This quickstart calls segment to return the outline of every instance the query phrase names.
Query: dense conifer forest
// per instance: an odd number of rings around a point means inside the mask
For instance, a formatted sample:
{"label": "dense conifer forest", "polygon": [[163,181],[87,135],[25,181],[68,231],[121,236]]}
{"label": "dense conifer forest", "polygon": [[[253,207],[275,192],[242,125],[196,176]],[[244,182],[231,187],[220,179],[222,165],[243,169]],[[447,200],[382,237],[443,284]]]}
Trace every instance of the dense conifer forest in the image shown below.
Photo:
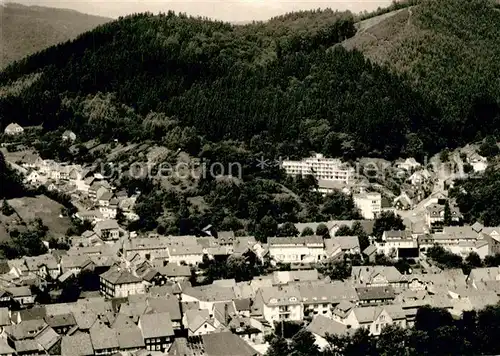
{"label": "dense conifer forest", "polygon": [[[313,150],[333,156],[358,157],[365,155],[393,158],[402,155],[418,155],[461,144],[498,131],[497,33],[500,23],[500,14],[488,0],[425,0],[412,7],[412,21],[418,23],[417,32],[396,40],[386,67],[366,60],[362,52],[345,50],[341,44],[356,34],[356,16],[331,11],[311,11],[288,14],[265,22],[240,26],[172,13],[159,15],[137,14],[101,26],[72,41],[47,49],[10,66],[0,74],[0,83],[4,88],[14,84],[24,88],[0,97],[0,113],[3,127],[13,120],[24,125],[43,124],[46,129],[68,126],[82,136],[128,141],[150,139],[162,141],[176,139],[166,135],[175,129],[187,136],[198,136],[207,143],[229,139],[260,147],[270,144],[274,155],[303,156]],[[23,86],[26,76],[40,72],[38,79]]]}

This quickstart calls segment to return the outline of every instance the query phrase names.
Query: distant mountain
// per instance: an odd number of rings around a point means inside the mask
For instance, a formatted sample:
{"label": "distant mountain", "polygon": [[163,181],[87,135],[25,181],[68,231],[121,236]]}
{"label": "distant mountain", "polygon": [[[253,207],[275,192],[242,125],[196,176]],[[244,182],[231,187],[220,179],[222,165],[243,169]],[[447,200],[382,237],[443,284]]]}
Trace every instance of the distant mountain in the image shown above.
{"label": "distant mountain", "polygon": [[13,61],[18,60],[26,56],[51,46],[74,38],[78,35],[112,20],[108,18],[84,14],[71,10],[60,9],[32,6],[26,6],[14,3],[7,3],[0,7],[1,24],[0,49],[0,68],[4,67]]}

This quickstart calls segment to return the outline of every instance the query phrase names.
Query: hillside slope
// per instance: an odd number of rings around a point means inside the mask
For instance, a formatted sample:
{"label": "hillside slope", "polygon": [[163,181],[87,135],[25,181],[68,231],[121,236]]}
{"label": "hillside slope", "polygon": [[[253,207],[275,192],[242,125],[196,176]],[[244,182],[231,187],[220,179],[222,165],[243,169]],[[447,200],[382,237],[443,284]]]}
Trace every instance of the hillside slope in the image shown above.
{"label": "hillside slope", "polygon": [[370,27],[363,28],[353,37],[343,42],[346,49],[359,49],[370,59],[407,75],[413,86],[437,103],[445,115],[445,120],[450,123],[450,136],[455,136],[459,144],[461,139],[469,141],[486,134],[498,134],[498,120],[500,92],[500,82],[497,77],[500,69],[499,57],[500,53],[500,13],[497,2],[486,0],[425,0],[412,2],[414,6],[395,12],[389,17]]}
{"label": "hillside slope", "polygon": [[[306,155],[313,151],[350,158],[369,155],[393,158],[403,155],[423,156],[446,147],[453,147],[486,135],[500,133],[498,73],[500,14],[488,0],[413,0],[417,5],[377,19],[368,19],[356,34],[355,20],[352,14],[329,11],[311,11],[289,14],[261,23],[238,26],[170,13],[157,16],[142,14],[131,16],[109,23],[79,37],[74,41],[53,47],[7,68],[0,76],[3,95],[0,101],[3,126],[15,120],[24,125],[43,124],[46,129],[69,127],[83,138],[117,139],[121,141],[152,139],[190,147],[194,155],[200,147],[192,142],[235,140],[271,155],[292,156]],[[6,87],[33,73],[42,73],[21,90],[10,90]],[[389,66],[385,68],[366,60],[360,52],[343,50],[341,43],[350,49],[358,48],[374,61]]]}
{"label": "hillside slope", "polygon": [[74,38],[78,35],[95,27],[112,20],[108,18],[83,14],[76,11],[32,6],[25,6],[13,3],[8,3],[0,7],[1,26],[0,45],[0,68],[4,67],[13,61],[18,60],[26,56],[61,42]]}

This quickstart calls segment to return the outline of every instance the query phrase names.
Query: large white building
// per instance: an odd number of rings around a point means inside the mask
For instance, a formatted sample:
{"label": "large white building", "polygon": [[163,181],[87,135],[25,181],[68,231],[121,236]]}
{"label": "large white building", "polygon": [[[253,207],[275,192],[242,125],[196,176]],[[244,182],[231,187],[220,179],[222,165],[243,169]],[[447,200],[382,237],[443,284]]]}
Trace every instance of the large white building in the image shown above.
{"label": "large white building", "polygon": [[353,199],[355,204],[361,212],[364,219],[374,219],[380,214],[381,210],[381,194],[376,192],[371,192],[369,193],[365,193],[357,194],[353,195]]}
{"label": "large white building", "polygon": [[299,161],[283,160],[282,167],[288,175],[299,175],[301,176],[312,175],[319,180],[325,180],[341,182],[346,184],[353,180],[355,173],[355,169],[347,164],[341,162],[341,160],[332,158],[326,158],[321,154]]}
{"label": "large white building", "polygon": [[326,258],[324,244],[322,237],[316,236],[309,236],[305,237],[293,237],[289,238],[285,237],[276,237],[268,239],[269,255],[274,261],[284,263],[308,263],[321,261],[321,260]]}
{"label": "large white building", "polygon": [[303,306],[301,302],[301,296],[299,290],[293,286],[285,286],[283,287],[266,287],[262,288],[257,292],[256,301],[257,305],[261,305],[263,318],[270,323],[282,321],[302,321],[304,316],[303,310]]}

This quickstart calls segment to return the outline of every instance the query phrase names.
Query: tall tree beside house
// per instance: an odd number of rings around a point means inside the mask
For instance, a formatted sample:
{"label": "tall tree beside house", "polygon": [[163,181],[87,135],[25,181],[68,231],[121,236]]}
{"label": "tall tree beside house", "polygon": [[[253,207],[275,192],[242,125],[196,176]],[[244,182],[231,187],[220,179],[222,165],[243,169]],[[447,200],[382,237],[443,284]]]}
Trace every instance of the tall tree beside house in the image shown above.
{"label": "tall tree beside house", "polygon": [[21,176],[8,165],[2,152],[0,152],[0,199],[7,199],[19,197],[24,195],[25,190],[23,186]]}
{"label": "tall tree beside house", "polygon": [[3,215],[8,216],[12,215],[15,211],[8,203],[6,199],[3,199],[1,211]]}
{"label": "tall tree beside house", "polygon": [[321,223],[317,226],[316,231],[316,235],[326,237],[329,233],[328,227],[325,224]]}
{"label": "tall tree beside house", "polygon": [[370,243],[369,242],[369,238],[367,233],[359,221],[355,221],[357,222],[354,222],[351,228],[352,235],[350,236],[357,236],[359,241],[361,251],[362,251],[368,247]]}
{"label": "tall tree beside house", "polygon": [[[274,335],[270,342],[270,345],[266,353],[266,356],[278,356],[289,355],[290,352],[290,348],[286,339],[278,335]],[[279,333],[278,330],[277,333]]]}
{"label": "tall tree beside house", "polygon": [[479,149],[478,153],[483,156],[489,158],[493,157],[499,154],[500,150],[497,144],[497,141],[494,136],[488,135],[483,141],[479,148]]}
{"label": "tall tree beside house", "polygon": [[[309,227],[305,227],[302,232],[301,235],[302,236],[310,236],[314,235],[314,231],[313,229]],[[317,235],[320,236],[324,236],[324,234],[322,235]]]}
{"label": "tall tree beside house", "polygon": [[384,211],[380,215],[375,221],[373,229],[373,236],[379,239],[382,237],[384,231],[394,230],[398,230],[400,231],[405,230],[405,226],[402,217],[392,212]]}
{"label": "tall tree beside house", "polygon": [[352,231],[351,230],[347,225],[341,225],[335,233],[335,236],[351,236]]}
{"label": "tall tree beside house", "polygon": [[477,268],[482,267],[483,264],[481,259],[479,255],[475,252],[473,251],[469,253],[469,254],[465,259],[465,263],[472,268]]}
{"label": "tall tree beside house", "polygon": [[287,222],[278,228],[277,235],[280,237],[295,237],[299,235],[299,231],[298,230],[293,223],[289,222]]}
{"label": "tall tree beside house", "polygon": [[452,222],[451,210],[448,201],[445,202],[444,211],[444,222],[443,220],[444,226],[450,226]]}
{"label": "tall tree beside house", "polygon": [[378,355],[375,339],[371,336],[369,330],[362,328],[358,328],[353,334],[347,335],[327,335],[327,340],[329,344],[323,352],[323,356],[343,356],[374,355],[372,356]]}
{"label": "tall tree beside house", "polygon": [[315,339],[311,332],[305,329],[302,329],[292,337],[292,340],[290,346],[290,356],[319,356],[320,354],[318,346],[315,343]]}
{"label": "tall tree beside house", "polygon": [[273,217],[269,216],[264,216],[258,224],[256,224],[255,230],[254,232],[256,239],[262,242],[266,242],[267,238],[270,237],[276,236],[276,233],[278,229],[278,225],[276,221]]}

